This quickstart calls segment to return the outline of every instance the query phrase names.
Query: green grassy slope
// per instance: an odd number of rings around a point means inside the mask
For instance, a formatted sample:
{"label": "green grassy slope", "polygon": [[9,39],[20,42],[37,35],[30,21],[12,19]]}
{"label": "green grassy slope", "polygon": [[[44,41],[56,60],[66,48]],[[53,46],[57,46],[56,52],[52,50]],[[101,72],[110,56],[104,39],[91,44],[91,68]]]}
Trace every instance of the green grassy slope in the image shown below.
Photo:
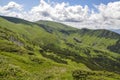
{"label": "green grassy slope", "polygon": [[[88,80],[98,80],[102,79],[107,80],[118,80],[120,79],[119,75],[120,71],[120,56],[119,51],[118,44],[120,37],[120,35],[110,31],[106,30],[100,30],[78,29],[68,26],[60,23],[48,21],[29,22],[21,19],[9,17],[5,17],[1,16],[0,19],[0,80],[75,80],[81,78],[81,77]],[[112,50],[111,46],[115,48],[115,50]],[[99,75],[103,75],[102,77]]]}

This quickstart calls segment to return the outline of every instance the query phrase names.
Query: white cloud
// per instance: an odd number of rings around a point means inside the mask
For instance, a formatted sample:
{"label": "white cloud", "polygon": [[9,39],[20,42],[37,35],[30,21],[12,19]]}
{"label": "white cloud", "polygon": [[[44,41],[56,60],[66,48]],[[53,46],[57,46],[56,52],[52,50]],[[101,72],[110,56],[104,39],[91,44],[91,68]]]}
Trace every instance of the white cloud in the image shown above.
{"label": "white cloud", "polygon": [[99,28],[120,28],[120,1],[116,1],[118,2],[111,2],[106,5],[104,4],[97,5],[96,7],[98,11],[98,12],[95,13],[94,11],[89,18],[90,20],[96,23]]}
{"label": "white cloud", "polygon": [[72,6],[68,3],[63,3],[65,2],[59,3],[48,3],[43,0],[40,0],[40,4],[36,6],[34,6],[31,10],[27,12],[23,10],[23,6],[19,4],[14,2],[10,2],[6,5],[4,6],[0,6],[0,14],[6,15],[8,16],[12,16],[16,17],[16,15],[20,18],[21,18],[32,21],[43,20],[49,20],[61,22],[66,24],[71,25],[78,28],[82,28],[86,27],[87,28],[103,28],[107,29],[112,28],[120,28],[120,1],[112,2],[111,2],[106,5],[105,4],[95,5],[96,10],[98,10],[97,12],[93,10],[89,9],[90,8],[86,5],[87,6],[76,5]]}
{"label": "white cloud", "polygon": [[[79,5],[71,6],[67,3],[62,2],[64,3],[49,4],[47,3],[43,0],[41,0],[40,3],[40,5],[33,7],[30,12],[31,13],[37,16],[38,19],[47,19],[57,21],[63,21],[63,22],[65,21],[70,22],[74,22],[83,21],[83,20],[88,18],[88,13],[89,9],[87,5],[84,7],[83,7]],[[36,18],[35,19],[36,21]]]}
{"label": "white cloud", "polygon": [[17,12],[21,12],[23,10],[23,6],[12,1],[8,3],[8,4],[4,6],[0,6],[0,14],[3,15],[17,17],[15,16],[19,15],[21,14]]}
{"label": "white cloud", "polygon": [[87,12],[87,17],[88,15],[87,19],[84,18],[82,22],[76,22],[78,23],[72,22],[73,23],[69,22],[64,22],[64,23],[69,25],[69,24],[75,27],[80,28],[85,28],[83,27],[96,29],[100,28],[98,29],[120,29],[120,1],[116,1],[118,2],[111,2],[106,5],[104,4],[97,5],[95,6],[98,11],[96,12],[92,10],[89,14]]}
{"label": "white cloud", "polygon": [[4,13],[8,12],[12,10],[15,10],[22,11],[22,5],[20,5],[12,1],[10,2],[6,5],[4,6],[0,6],[0,13]]}

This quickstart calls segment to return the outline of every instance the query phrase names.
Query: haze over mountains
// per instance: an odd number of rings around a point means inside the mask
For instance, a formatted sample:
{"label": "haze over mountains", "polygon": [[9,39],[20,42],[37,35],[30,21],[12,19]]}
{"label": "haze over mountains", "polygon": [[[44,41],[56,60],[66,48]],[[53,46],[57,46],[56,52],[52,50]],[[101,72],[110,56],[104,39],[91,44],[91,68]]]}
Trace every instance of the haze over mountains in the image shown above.
{"label": "haze over mountains", "polygon": [[115,32],[119,34],[120,34],[120,29],[112,29],[114,30],[110,30]]}
{"label": "haze over mountains", "polygon": [[0,16],[0,79],[9,80],[28,80],[26,79],[35,80],[77,80],[81,79],[85,80],[102,80],[100,79],[109,80],[120,80],[120,34],[107,30],[103,29],[92,30],[87,28],[81,29],[74,28],[70,26],[63,24],[51,21],[44,21],[42,20],[34,22],[30,22],[22,19],[10,17]]}
{"label": "haze over mountains", "polygon": [[0,0],[0,80],[120,80],[120,0],[35,0],[31,1],[25,0]]}

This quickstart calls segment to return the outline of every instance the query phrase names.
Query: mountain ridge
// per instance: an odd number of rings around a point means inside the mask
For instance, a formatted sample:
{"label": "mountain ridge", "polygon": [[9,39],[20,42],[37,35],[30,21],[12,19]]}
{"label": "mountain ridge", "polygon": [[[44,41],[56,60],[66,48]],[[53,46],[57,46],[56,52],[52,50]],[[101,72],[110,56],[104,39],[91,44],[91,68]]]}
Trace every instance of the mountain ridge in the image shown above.
{"label": "mountain ridge", "polygon": [[[22,78],[27,79],[29,77],[36,80],[40,79],[55,80],[53,79],[64,80],[68,79],[70,80],[74,80],[77,76],[76,74],[78,73],[78,77],[82,75],[82,73],[89,76],[85,78],[87,79],[92,80],[97,80],[101,79],[100,74],[99,76],[100,73],[104,75],[104,79],[107,80],[113,79],[118,80],[120,79],[119,75],[120,71],[120,56],[118,46],[117,44],[120,38],[120,35],[111,31],[105,30],[97,30],[81,29],[73,28],[63,24],[55,22],[48,21],[28,22],[27,21],[27,25],[25,20],[8,17],[10,18],[9,20],[4,18],[0,17],[0,48],[0,57],[4,58],[0,58],[1,63],[0,72],[0,76],[6,80],[8,79],[6,78],[12,78],[9,80],[15,79],[19,78],[20,79]],[[93,75],[89,75],[89,73],[92,74],[94,73],[98,75],[97,76]],[[115,51],[110,48],[114,46],[115,47]],[[23,74],[18,73],[18,71],[22,72]],[[15,71],[11,71],[11,67],[13,70]],[[7,75],[9,77],[6,77],[6,73]],[[108,75],[110,75],[111,73],[112,77]],[[14,74],[10,73],[13,72]]]}
{"label": "mountain ridge", "polygon": [[113,31],[119,34],[120,34],[120,29],[113,29],[110,31]]}

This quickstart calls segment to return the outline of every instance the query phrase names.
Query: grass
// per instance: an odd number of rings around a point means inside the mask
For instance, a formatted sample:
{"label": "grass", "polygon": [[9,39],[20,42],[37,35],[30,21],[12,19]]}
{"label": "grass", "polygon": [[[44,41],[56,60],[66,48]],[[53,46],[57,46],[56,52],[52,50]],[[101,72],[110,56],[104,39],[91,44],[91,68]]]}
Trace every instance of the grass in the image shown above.
{"label": "grass", "polygon": [[[85,79],[92,80],[119,80],[120,66],[120,54],[113,51],[109,50],[108,47],[114,45],[115,46],[118,41],[120,37],[120,35],[116,34],[116,33],[105,30],[97,30],[81,29],[81,30],[64,25],[60,23],[48,21],[40,21],[32,23],[33,22],[26,22],[26,21],[10,17],[9,20],[3,17],[0,17],[0,70],[0,80],[79,80],[80,75],[81,77],[81,72],[83,72],[89,76]],[[76,76],[76,73],[80,73],[78,74]],[[101,76],[100,74],[102,74],[102,78]],[[88,75],[91,74],[93,75]]]}
{"label": "grass", "polygon": [[[0,70],[0,73],[2,77],[1,78],[5,80],[30,80],[28,79],[34,80],[38,80],[38,79],[42,80],[46,79],[44,80],[51,80],[55,79],[62,80],[73,80],[72,73],[74,71],[79,70],[84,71],[84,70],[89,72],[89,70],[92,74],[94,72],[85,65],[81,63],[79,63],[79,64],[73,61],[69,60],[66,61],[68,61],[68,65],[58,63],[54,62],[50,59],[45,58],[38,53],[36,51],[37,57],[35,54],[34,56],[28,55],[21,55],[21,56],[17,54],[5,52],[1,52],[0,55],[1,59],[0,57],[0,65],[3,65],[0,68],[1,69],[3,70]],[[116,79],[114,80],[119,80],[119,75],[114,73],[108,72],[104,73],[102,72],[104,80],[111,80],[109,79],[113,80]],[[93,76],[89,76],[90,80],[97,80],[101,79],[101,75],[91,75]],[[108,76],[104,76],[104,74],[108,75],[111,74],[111,75],[109,78]],[[99,71],[96,71],[96,74],[99,74]]]}

